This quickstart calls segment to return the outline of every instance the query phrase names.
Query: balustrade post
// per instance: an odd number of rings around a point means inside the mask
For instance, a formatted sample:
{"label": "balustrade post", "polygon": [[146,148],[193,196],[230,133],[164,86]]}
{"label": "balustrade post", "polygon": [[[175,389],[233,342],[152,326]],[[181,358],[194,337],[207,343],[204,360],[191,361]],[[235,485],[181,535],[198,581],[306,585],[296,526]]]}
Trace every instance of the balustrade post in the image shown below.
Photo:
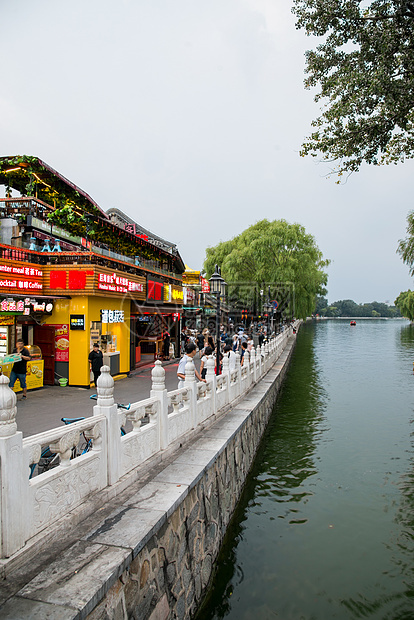
{"label": "balustrade post", "polygon": [[269,363],[269,345],[267,342],[265,345],[265,371],[268,371],[269,369],[270,364]]}
{"label": "balustrade post", "polygon": [[223,357],[222,366],[222,373],[225,383],[225,388],[226,392],[225,403],[228,404],[229,402],[229,396],[230,376],[229,359],[226,353],[225,353]]}
{"label": "balustrade post", "polygon": [[23,454],[23,439],[22,432],[17,431],[16,418],[17,408],[16,404],[17,400],[16,395],[8,386],[9,378],[1,374],[0,379],[0,447],[1,483],[1,558],[9,557],[25,545],[25,519],[31,520],[34,516],[28,513],[29,468],[23,466],[27,464]]}
{"label": "balustrade post", "polygon": [[237,381],[237,395],[238,397],[241,393],[241,360],[240,355],[238,351],[236,351],[236,361]]}
{"label": "balustrade post", "polygon": [[160,449],[165,449],[168,445],[168,403],[167,390],[165,384],[165,371],[162,365],[161,361],[157,360],[151,373],[152,381],[152,388],[150,392],[150,398],[156,398],[159,402],[159,411],[156,416],[156,420],[158,425],[158,433]]}
{"label": "balustrade post", "polygon": [[197,394],[195,374],[195,367],[193,361],[190,359],[185,366],[185,377],[184,386],[188,391],[188,400],[190,412],[190,416],[192,428],[196,428],[197,424]]}
{"label": "balustrade post", "polygon": [[249,387],[251,382],[250,377],[250,353],[246,350],[244,354],[244,357],[243,368],[245,368],[245,390],[246,392]]}
{"label": "balustrade post", "polygon": [[104,415],[106,418],[106,443],[107,467],[107,480],[109,486],[114,484],[119,480],[121,473],[121,434],[117,406],[114,402],[113,394],[114,390],[114,381],[110,373],[110,368],[104,365],[101,369],[101,373],[97,381],[97,405],[93,406],[93,415]]}
{"label": "balustrade post", "polygon": [[257,345],[256,350],[256,357],[258,360],[259,361],[257,375],[257,380],[259,380],[261,378],[262,374],[262,364],[261,349],[260,345]]}
{"label": "balustrade post", "polygon": [[250,354],[251,363],[253,368],[253,376],[252,380],[255,384],[256,383],[257,377],[256,358],[256,355],[254,347],[252,347]]}
{"label": "balustrade post", "polygon": [[206,379],[210,387],[212,400],[212,414],[217,412],[217,394],[216,390],[217,382],[217,378],[215,372],[215,363],[213,355],[208,355],[206,363]]}

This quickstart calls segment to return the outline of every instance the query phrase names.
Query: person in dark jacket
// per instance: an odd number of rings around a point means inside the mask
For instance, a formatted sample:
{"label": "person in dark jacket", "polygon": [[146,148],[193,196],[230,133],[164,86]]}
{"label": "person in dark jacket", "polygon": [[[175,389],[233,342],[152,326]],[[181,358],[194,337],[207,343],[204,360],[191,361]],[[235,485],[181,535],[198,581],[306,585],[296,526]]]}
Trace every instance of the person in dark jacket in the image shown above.
{"label": "person in dark jacket", "polygon": [[23,391],[22,399],[26,399],[27,391],[26,377],[27,363],[31,358],[29,350],[24,346],[24,341],[20,339],[16,341],[16,348],[15,352],[20,354],[21,358],[19,361],[15,362],[12,368],[10,375],[9,387],[13,389],[16,379],[19,379],[20,384]]}
{"label": "person in dark jacket", "polygon": [[168,360],[169,359],[170,339],[170,335],[169,333],[166,329],[163,334],[163,356],[164,360]]}
{"label": "person in dark jacket", "polygon": [[93,350],[90,353],[88,358],[90,365],[90,369],[93,371],[95,387],[97,387],[97,380],[101,373],[101,368],[103,365],[103,355],[99,348],[99,344],[95,343],[93,346]]}

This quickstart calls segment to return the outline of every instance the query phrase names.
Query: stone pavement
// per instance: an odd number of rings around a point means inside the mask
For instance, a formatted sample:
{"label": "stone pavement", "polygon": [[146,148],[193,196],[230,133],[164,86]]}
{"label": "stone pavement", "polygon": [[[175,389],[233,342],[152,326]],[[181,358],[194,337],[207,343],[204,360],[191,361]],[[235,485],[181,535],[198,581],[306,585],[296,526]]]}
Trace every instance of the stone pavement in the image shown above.
{"label": "stone pavement", "polygon": [[[93,407],[96,403],[90,399],[91,394],[96,394],[96,388],[87,389],[75,387],[46,386],[38,390],[28,391],[26,400],[21,400],[21,394],[17,394],[17,415],[16,419],[18,430],[23,432],[24,437],[45,431],[62,425],[61,417],[90,417],[93,413]],[[116,402],[127,404],[148,398],[151,387],[151,372],[153,364],[142,368],[132,371],[129,376],[115,381],[114,397]],[[178,360],[163,363],[166,373],[166,385],[168,392],[178,388],[177,375]]]}

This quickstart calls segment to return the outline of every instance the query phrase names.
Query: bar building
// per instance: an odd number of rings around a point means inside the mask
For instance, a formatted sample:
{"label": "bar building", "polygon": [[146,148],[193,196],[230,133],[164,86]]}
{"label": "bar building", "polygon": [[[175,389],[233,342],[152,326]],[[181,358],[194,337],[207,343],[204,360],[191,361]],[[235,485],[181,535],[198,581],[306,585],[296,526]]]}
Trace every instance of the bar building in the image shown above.
{"label": "bar building", "polygon": [[5,197],[0,199],[0,356],[5,374],[9,373],[6,356],[13,350],[17,338],[21,337],[32,348],[34,372],[28,375],[28,387],[38,387],[42,384],[53,384],[58,377],[66,378],[70,385],[89,386],[90,380],[88,356],[94,342],[98,341],[113,375],[126,373],[138,366],[163,355],[165,336],[168,332],[173,355],[179,351],[179,326],[183,303],[182,273],[186,269],[176,246],[146,230],[117,208],[104,212],[89,195],[37,157],[14,156],[0,158],[0,185],[5,185]]}

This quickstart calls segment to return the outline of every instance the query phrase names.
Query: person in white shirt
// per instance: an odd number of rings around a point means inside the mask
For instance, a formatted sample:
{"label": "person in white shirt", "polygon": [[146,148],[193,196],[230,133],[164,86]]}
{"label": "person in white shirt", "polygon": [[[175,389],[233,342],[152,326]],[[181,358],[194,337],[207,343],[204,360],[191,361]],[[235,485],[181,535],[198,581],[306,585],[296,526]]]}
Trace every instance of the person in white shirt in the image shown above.
{"label": "person in white shirt", "polygon": [[[177,372],[177,376],[179,381],[178,384],[178,388],[184,387],[185,375],[185,369],[186,363],[194,358],[197,352],[197,348],[195,344],[190,342],[190,343],[186,345],[185,350],[185,354],[181,359],[178,366]],[[205,379],[202,379],[196,368],[195,371],[195,375],[199,381],[205,381]]]}
{"label": "person in white shirt", "polygon": [[206,364],[208,357],[209,356],[213,354],[213,350],[210,345],[204,348],[204,354],[201,359],[200,372],[201,378],[204,379],[206,378],[206,373],[207,371]]}
{"label": "person in white shirt", "polygon": [[226,354],[229,359],[229,370],[231,371],[235,370],[236,366],[236,354],[232,349],[231,345],[226,345],[224,349],[224,353]]}

